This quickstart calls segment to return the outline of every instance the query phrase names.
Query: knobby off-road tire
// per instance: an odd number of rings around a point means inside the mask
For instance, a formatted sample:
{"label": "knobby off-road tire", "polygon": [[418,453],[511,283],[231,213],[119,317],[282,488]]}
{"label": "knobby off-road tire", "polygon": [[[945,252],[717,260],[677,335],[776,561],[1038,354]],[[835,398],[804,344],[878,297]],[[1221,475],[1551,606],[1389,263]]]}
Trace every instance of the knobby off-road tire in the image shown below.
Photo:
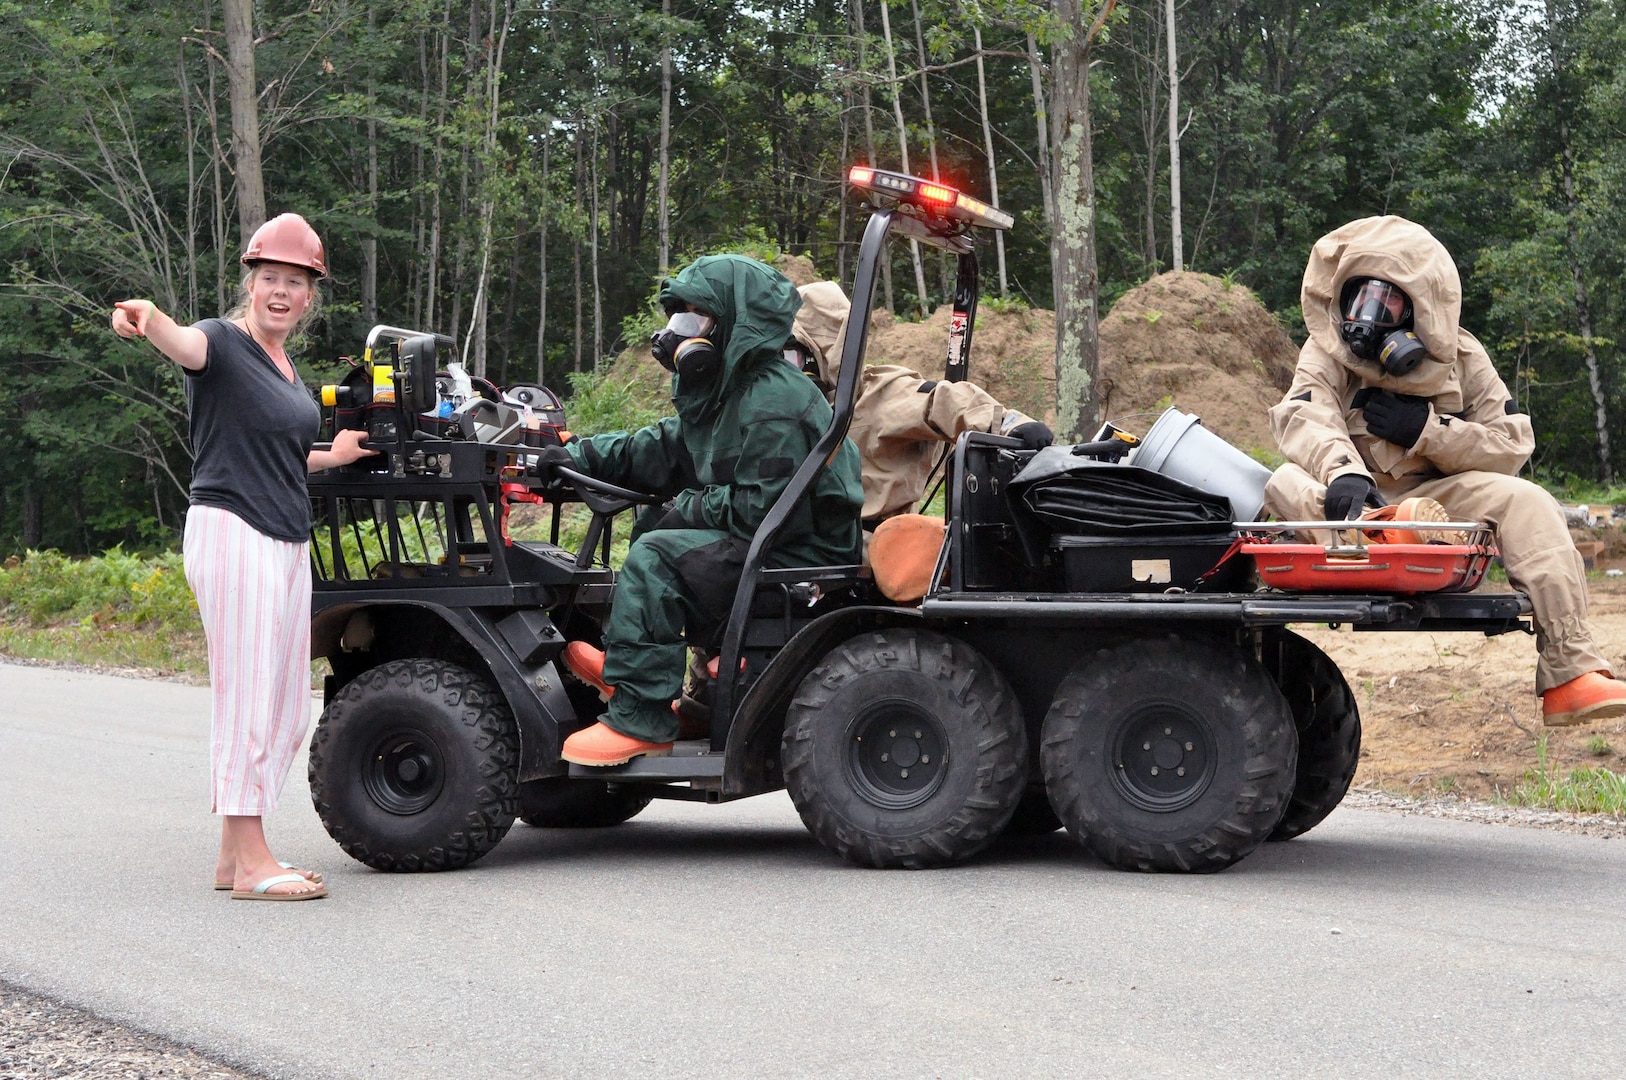
{"label": "knobby off-road tire", "polygon": [[618,825],[634,817],[650,804],[653,796],[638,786],[556,777],[549,777],[519,784],[519,818],[528,825],[547,828],[600,828]]}
{"label": "knobby off-road tire", "polygon": [[1066,827],[1086,848],[1116,868],[1144,871],[1211,872],[1225,868],[1252,852],[1271,832],[1284,811],[1295,777],[1296,733],[1287,703],[1265,670],[1245,650],[1224,642],[1173,636],[1135,640],[1100,650],[1079,664],[1061,683],[1042,728],[1041,762],[1051,800]]}
{"label": "knobby off-road tire", "polygon": [[1356,698],[1335,662],[1314,644],[1288,631],[1266,639],[1266,660],[1292,711],[1299,739],[1296,779],[1287,809],[1268,839],[1285,840],[1299,836],[1324,820],[1347,794],[1357,769],[1361,742],[1361,726]]}
{"label": "knobby off-road tire", "polygon": [[508,831],[517,811],[518,736],[510,708],[488,679],[456,664],[430,659],[404,659],[373,668],[346,685],[321,716],[309,754],[309,775],[313,801],[324,826],[348,855],[376,869],[391,871],[439,871],[469,865],[495,846]]}
{"label": "knobby off-road tire", "polygon": [[1009,685],[993,665],[967,644],[927,630],[890,629],[852,639],[831,652],[802,682],[787,713],[782,752],[787,789],[809,831],[829,850],[855,863],[871,867],[920,869],[958,863],[980,852],[1005,827],[1027,786],[1027,741],[1021,713]]}

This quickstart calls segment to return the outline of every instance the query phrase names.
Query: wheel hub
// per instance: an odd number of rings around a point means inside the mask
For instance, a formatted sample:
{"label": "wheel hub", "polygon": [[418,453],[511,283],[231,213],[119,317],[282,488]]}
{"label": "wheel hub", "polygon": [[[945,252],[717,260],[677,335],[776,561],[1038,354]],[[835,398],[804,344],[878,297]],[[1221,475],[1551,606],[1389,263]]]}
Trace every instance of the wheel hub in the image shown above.
{"label": "wheel hub", "polygon": [[401,728],[390,731],[377,739],[362,766],[362,786],[375,804],[388,812],[404,816],[421,812],[434,803],[441,793],[445,778],[444,764],[438,746],[421,731]]}
{"label": "wheel hub", "polygon": [[1111,744],[1114,782],[1127,801],[1144,810],[1164,813],[1177,811],[1197,801],[1211,782],[1215,770],[1216,742],[1206,719],[1183,703],[1158,701],[1143,704],[1121,720]]}
{"label": "wheel hub", "polygon": [[947,741],[939,721],[910,700],[893,698],[872,702],[853,720],[848,729],[846,772],[855,790],[863,799],[883,809],[904,810],[923,804],[939,789],[947,772]]}

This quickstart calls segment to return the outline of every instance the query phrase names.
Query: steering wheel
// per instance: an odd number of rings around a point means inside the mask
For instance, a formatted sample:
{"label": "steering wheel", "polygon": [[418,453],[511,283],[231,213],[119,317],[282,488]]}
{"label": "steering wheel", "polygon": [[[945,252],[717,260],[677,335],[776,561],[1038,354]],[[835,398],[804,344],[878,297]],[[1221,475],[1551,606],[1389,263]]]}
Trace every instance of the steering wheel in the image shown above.
{"label": "steering wheel", "polygon": [[557,465],[554,470],[555,475],[567,480],[574,486],[583,503],[595,513],[613,515],[636,505],[657,505],[665,502],[665,497],[635,491],[615,485],[582,472]]}

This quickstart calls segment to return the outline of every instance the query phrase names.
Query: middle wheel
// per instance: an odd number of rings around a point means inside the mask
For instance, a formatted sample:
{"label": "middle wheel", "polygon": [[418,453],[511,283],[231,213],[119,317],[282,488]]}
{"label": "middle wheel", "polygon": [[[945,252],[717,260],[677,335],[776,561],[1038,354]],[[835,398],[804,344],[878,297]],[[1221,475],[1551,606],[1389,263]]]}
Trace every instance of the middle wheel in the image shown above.
{"label": "middle wheel", "polygon": [[1027,739],[1020,710],[1006,680],[986,658],[963,642],[926,630],[888,629],[850,640],[832,651],[802,682],[787,713],[782,749],[787,790],[809,830],[828,849],[860,865],[919,869],[964,861],[985,847],[1006,824],[1027,786]]}
{"label": "middle wheel", "polygon": [[1221,870],[1253,851],[1271,832],[1283,814],[1294,783],[1297,735],[1288,703],[1259,663],[1245,649],[1220,641],[1171,635],[1106,647],[1080,663],[1061,683],[1042,728],[1042,767],[1054,807],[1070,832],[1101,859],[1122,869],[1195,872]]}

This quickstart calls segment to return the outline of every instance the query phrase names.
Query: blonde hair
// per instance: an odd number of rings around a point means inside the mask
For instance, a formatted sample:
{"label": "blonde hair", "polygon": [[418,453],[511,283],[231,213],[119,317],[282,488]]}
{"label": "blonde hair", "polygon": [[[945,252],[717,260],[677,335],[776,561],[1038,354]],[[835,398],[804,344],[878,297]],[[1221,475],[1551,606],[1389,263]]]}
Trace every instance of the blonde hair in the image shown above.
{"label": "blonde hair", "polygon": [[[288,340],[292,342],[300,338],[319,315],[322,308],[322,294],[317,275],[307,267],[293,267],[304,273],[309,283],[311,298],[308,305],[290,332]],[[244,267],[240,278],[237,296],[232,306],[222,317],[233,322],[245,318],[251,299],[249,289],[250,284],[263,263]]]}

